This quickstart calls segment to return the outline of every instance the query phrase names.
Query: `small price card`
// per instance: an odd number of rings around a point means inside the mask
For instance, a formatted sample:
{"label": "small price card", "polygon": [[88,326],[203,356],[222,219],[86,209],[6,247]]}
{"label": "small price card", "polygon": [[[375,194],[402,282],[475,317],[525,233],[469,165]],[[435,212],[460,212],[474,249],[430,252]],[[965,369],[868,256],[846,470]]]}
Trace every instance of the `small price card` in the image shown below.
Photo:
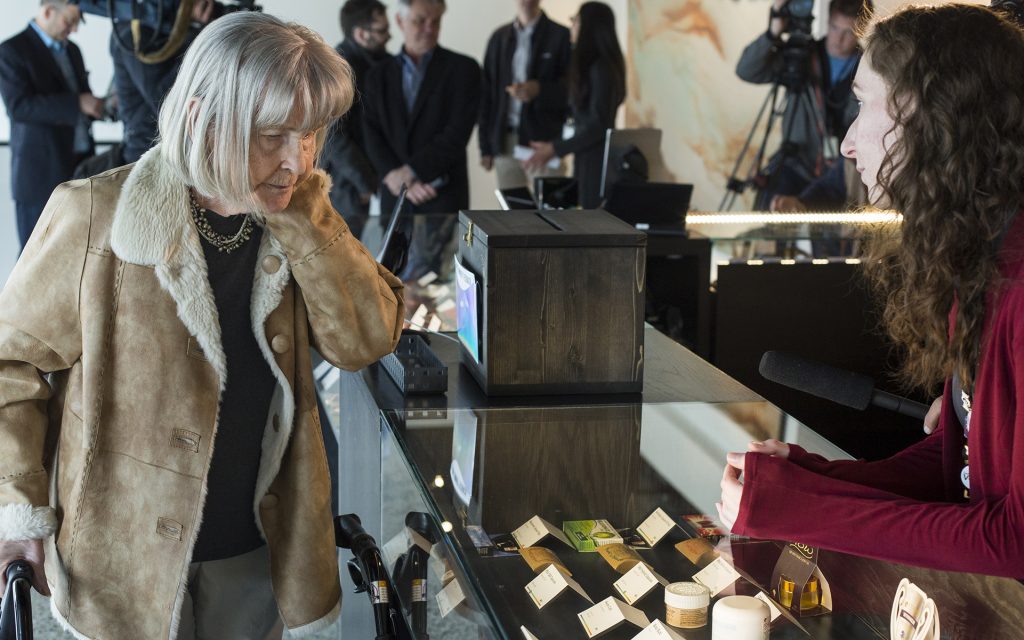
{"label": "small price card", "polygon": [[580,585],[570,577],[566,576],[556,565],[551,565],[526,585],[525,589],[537,607],[541,609],[561,594],[567,588],[571,588],[592,604],[593,601]]}
{"label": "small price card", "polygon": [[511,533],[519,547],[530,547],[535,545],[543,539],[550,535],[555,537],[570,547],[572,546],[568,539],[560,529],[555,527],[539,516],[535,516],[529,520]]}
{"label": "small price card", "polygon": [[589,638],[593,638],[618,626],[624,622],[628,622],[640,628],[646,627],[650,621],[643,612],[613,597],[608,597],[592,607],[578,614],[581,623],[587,633]]}
{"label": "small price card", "polygon": [[776,618],[780,616],[781,612],[775,603],[762,591],[754,597],[761,600],[767,604],[770,610],[770,621],[774,622]]}
{"label": "small price card", "polygon": [[525,626],[521,626],[520,630],[521,630],[524,640],[539,640],[539,638],[530,632]]}
{"label": "small price card", "polygon": [[742,576],[731,566],[725,558],[720,557],[693,576],[693,580],[708,588],[712,597],[716,596],[723,590],[732,584]]}
{"label": "small price card", "polygon": [[673,527],[678,526],[667,513],[659,507],[646,519],[636,528],[637,533],[653,548]]}
{"label": "small price card", "polygon": [[441,618],[445,617],[457,606],[465,600],[465,596],[458,581],[459,580],[452,580],[437,594],[436,599],[440,612]]}
{"label": "small price card", "polygon": [[655,620],[645,629],[635,636],[632,640],[685,640],[685,638],[660,620]]}
{"label": "small price card", "polygon": [[624,575],[613,583],[615,589],[630,606],[638,601],[650,592],[655,586],[668,584],[666,580],[654,572],[644,563],[638,563]]}

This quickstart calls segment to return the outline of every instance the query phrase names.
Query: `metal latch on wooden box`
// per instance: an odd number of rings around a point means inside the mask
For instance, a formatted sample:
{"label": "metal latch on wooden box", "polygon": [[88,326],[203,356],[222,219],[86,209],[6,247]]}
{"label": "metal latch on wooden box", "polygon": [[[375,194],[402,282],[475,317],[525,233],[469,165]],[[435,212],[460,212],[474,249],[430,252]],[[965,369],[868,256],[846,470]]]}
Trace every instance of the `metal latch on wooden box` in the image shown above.
{"label": "metal latch on wooden box", "polygon": [[468,221],[467,230],[464,236],[464,239],[467,246],[472,246],[473,238],[474,223],[472,221]]}

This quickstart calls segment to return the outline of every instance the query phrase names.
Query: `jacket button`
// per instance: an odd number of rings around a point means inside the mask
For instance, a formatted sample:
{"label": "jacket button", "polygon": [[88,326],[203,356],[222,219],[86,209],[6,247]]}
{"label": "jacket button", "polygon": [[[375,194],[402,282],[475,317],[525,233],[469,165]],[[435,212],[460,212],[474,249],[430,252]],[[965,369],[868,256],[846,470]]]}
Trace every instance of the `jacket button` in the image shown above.
{"label": "jacket button", "polygon": [[274,274],[281,268],[281,261],[279,257],[275,255],[268,255],[262,259],[262,269],[268,274]]}
{"label": "jacket button", "polygon": [[267,493],[260,501],[260,508],[265,509],[270,509],[276,507],[278,503],[278,498],[276,495]]}
{"label": "jacket button", "polygon": [[282,354],[288,351],[291,346],[291,342],[289,338],[282,334],[274,336],[271,342],[271,347],[274,352],[278,354]]}

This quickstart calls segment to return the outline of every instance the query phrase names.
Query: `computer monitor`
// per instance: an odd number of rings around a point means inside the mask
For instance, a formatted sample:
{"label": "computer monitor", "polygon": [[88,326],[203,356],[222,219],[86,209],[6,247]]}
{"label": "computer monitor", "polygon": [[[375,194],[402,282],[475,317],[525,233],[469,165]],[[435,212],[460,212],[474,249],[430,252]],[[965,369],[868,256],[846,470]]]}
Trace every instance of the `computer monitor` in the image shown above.
{"label": "computer monitor", "polygon": [[641,181],[668,182],[672,179],[665,166],[660,147],[662,136],[662,130],[654,128],[638,128],[636,129],[610,129],[606,131],[600,193],[601,198],[608,198],[609,186],[621,180],[623,170],[628,171],[628,167],[618,166],[632,149],[639,153],[646,165],[646,178]]}
{"label": "computer monitor", "polygon": [[685,220],[693,190],[693,184],[657,183],[627,184],[620,183],[612,186],[603,208],[610,213],[639,229],[657,231],[661,230],[681,232],[685,230]]}
{"label": "computer monitor", "polygon": [[495,195],[502,210],[535,210],[538,208],[531,192],[527,187],[517,187],[506,189],[495,189]]}

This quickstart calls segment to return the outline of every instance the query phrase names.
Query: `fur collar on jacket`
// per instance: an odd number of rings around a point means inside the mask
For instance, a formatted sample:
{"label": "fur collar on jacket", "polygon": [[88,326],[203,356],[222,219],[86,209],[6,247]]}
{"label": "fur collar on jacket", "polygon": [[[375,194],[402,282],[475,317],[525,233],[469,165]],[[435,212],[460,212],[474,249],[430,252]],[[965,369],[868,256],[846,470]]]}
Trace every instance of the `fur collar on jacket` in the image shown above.
{"label": "fur collar on jacket", "polygon": [[[195,337],[218,375],[222,392],[226,383],[226,359],[223,351],[219,321],[199,235],[191,221],[187,188],[164,162],[158,145],[139,158],[125,182],[115,212],[111,233],[111,246],[117,257],[134,264],[155,267],[160,284],[176,302],[179,318]],[[259,343],[265,341],[262,328],[271,311],[279,304],[290,275],[287,259],[280,245],[270,233],[263,233],[259,252],[252,296],[252,318],[254,331]],[[266,274],[259,266],[267,255],[276,255],[283,267],[273,274]]]}

